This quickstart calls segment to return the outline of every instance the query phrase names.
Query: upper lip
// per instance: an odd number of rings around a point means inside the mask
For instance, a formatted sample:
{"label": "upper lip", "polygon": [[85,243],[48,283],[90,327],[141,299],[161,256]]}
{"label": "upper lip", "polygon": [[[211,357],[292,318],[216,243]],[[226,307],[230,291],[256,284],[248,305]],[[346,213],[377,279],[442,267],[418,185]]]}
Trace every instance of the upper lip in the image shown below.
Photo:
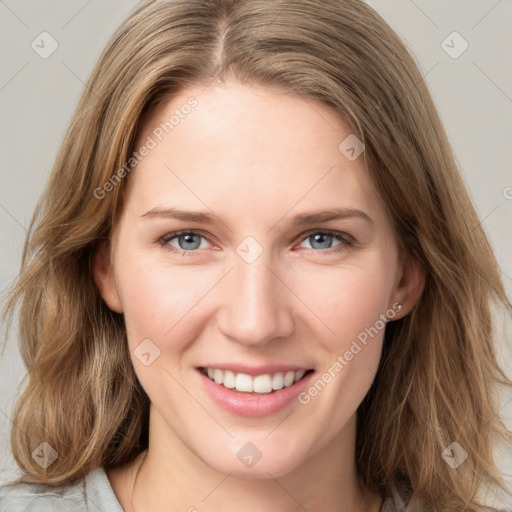
{"label": "upper lip", "polygon": [[293,370],[294,372],[302,370],[306,371],[312,369],[311,367],[296,365],[274,364],[254,366],[250,366],[245,364],[231,363],[215,363],[205,365],[199,368],[208,368],[225,370],[229,370],[235,373],[242,373],[254,376],[281,372],[285,373]]}

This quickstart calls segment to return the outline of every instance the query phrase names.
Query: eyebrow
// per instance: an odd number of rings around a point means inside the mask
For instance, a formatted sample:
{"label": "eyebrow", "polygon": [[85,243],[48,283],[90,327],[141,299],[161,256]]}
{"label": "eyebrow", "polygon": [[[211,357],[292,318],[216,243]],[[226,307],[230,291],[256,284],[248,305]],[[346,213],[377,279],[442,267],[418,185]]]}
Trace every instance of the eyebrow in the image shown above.
{"label": "eyebrow", "polygon": [[[353,208],[335,208],[331,209],[323,209],[318,211],[302,213],[292,218],[292,225],[297,226],[303,226],[347,218],[359,218],[363,220],[371,226],[374,226],[374,222],[370,216],[363,211]],[[220,217],[212,213],[186,210],[181,210],[174,208],[160,208],[156,207],[143,214],[141,217],[146,218],[162,217],[169,218],[173,218],[178,220],[208,224],[219,224],[224,223]]]}

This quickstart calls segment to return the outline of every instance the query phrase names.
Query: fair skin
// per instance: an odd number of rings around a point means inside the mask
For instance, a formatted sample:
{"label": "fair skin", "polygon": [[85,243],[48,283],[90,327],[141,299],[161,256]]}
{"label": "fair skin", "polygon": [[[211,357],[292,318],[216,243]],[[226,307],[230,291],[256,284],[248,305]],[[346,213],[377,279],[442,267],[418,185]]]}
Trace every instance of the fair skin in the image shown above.
{"label": "fair skin", "polygon": [[[333,110],[320,104],[273,88],[243,85],[231,80],[208,88],[190,87],[159,108],[138,139],[139,148],[155,128],[194,95],[199,105],[151,150],[129,177],[126,202],[113,232],[111,260],[103,250],[95,261],[95,278],[104,300],[112,310],[124,314],[134,369],[151,402],[149,448],[145,459],[107,473],[125,512],[167,511],[282,512],[322,510],[326,512],[379,512],[383,499],[358,487],[355,464],[356,410],[371,386],[380,360],[384,330],[382,328],[307,405],[296,400],[277,412],[249,418],[221,408],[199,383],[198,367],[221,362],[243,362],[249,365],[285,363],[313,369],[318,379],[346,351],[361,332],[371,326],[397,302],[404,307],[393,319],[408,314],[421,293],[423,278],[419,266],[401,259],[386,210],[367,177],[363,155],[350,162],[337,147],[352,132]],[[355,216],[294,226],[296,215],[335,208],[354,208],[371,217]],[[144,215],[153,208],[199,211],[220,216],[219,224],[176,219],[166,215]],[[146,367],[133,352],[146,338],[159,348],[161,354]],[[263,248],[258,258],[249,263],[237,253],[237,247],[249,235]],[[250,468],[242,463],[236,453],[249,442],[257,447],[262,458]],[[164,237],[179,230],[198,230],[201,234],[189,240]],[[325,233],[325,229],[349,235],[353,244]],[[135,471],[138,475],[131,502]]]}

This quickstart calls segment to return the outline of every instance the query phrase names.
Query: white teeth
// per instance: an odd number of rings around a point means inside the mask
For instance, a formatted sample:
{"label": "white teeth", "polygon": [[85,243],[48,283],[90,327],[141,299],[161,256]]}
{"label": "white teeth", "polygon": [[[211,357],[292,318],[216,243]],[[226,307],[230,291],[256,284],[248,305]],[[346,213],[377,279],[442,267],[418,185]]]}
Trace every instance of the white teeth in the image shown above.
{"label": "white teeth", "polygon": [[272,387],[274,390],[278,390],[283,388],[284,384],[283,379],[283,373],[281,372],[277,372],[279,373],[274,374],[272,382]]}
{"label": "white teeth", "polygon": [[294,382],[296,382],[302,378],[306,372],[305,370],[302,370],[295,372],[294,378]]}
{"label": "white teeth", "polygon": [[253,391],[257,393],[270,393],[272,390],[272,379],[271,375],[267,374],[258,376],[253,379]]}
{"label": "white teeth", "polygon": [[252,377],[246,374],[240,373],[239,372],[236,376],[235,381],[235,387],[237,391],[248,392],[253,392],[253,381]]}
{"label": "white teeth", "polygon": [[235,378],[235,374],[231,371],[228,370],[224,371],[223,384],[225,387],[230,389],[235,388],[236,382]]}
{"label": "white teeth", "polygon": [[295,372],[291,371],[290,371],[286,373],[284,377],[284,386],[286,387],[292,384],[294,380],[295,374]]}
{"label": "white teeth", "polygon": [[242,392],[252,392],[262,394],[266,394],[270,393],[274,390],[278,390],[291,385],[301,379],[306,374],[305,370],[282,372],[278,372],[274,374],[266,374],[253,377],[247,374],[241,373],[236,373],[226,370],[208,368],[206,372],[209,378],[219,384],[227,388],[236,390]]}
{"label": "white teeth", "polygon": [[223,374],[222,370],[218,369],[214,369],[214,373],[213,378],[214,376],[214,381],[218,384],[222,384],[223,382]]}

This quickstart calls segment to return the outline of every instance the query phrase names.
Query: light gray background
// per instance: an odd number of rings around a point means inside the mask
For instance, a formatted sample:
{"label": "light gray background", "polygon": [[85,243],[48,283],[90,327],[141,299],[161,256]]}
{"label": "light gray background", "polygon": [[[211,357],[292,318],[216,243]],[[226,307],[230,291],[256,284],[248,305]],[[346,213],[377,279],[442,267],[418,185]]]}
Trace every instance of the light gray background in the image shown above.
{"label": "light gray background", "polygon": [[[136,2],[132,0],[53,0],[44,2],[13,0],[0,0],[0,29],[2,62],[0,72],[1,141],[0,192],[0,300],[5,297],[5,288],[17,273],[26,228],[52,166],[55,156],[84,85],[107,40]],[[489,236],[503,271],[504,284],[510,292],[512,280],[512,179],[510,156],[512,133],[512,74],[509,64],[512,60],[512,1],[506,0],[368,0],[402,38],[415,57],[425,77],[446,128],[461,167],[461,171],[473,197],[482,224]],[[10,414],[16,387],[25,371],[16,347],[16,336],[12,333],[0,366],[0,481],[16,475],[16,468],[9,451]],[[459,58],[453,59],[441,48],[442,41],[455,30],[470,44],[468,48]],[[56,51],[45,60],[30,47],[43,31],[49,32],[59,45]],[[503,350],[503,364],[509,364],[512,359],[508,351]],[[501,459],[502,467],[511,473],[512,464]],[[460,46],[455,38],[453,45],[456,51]]]}

